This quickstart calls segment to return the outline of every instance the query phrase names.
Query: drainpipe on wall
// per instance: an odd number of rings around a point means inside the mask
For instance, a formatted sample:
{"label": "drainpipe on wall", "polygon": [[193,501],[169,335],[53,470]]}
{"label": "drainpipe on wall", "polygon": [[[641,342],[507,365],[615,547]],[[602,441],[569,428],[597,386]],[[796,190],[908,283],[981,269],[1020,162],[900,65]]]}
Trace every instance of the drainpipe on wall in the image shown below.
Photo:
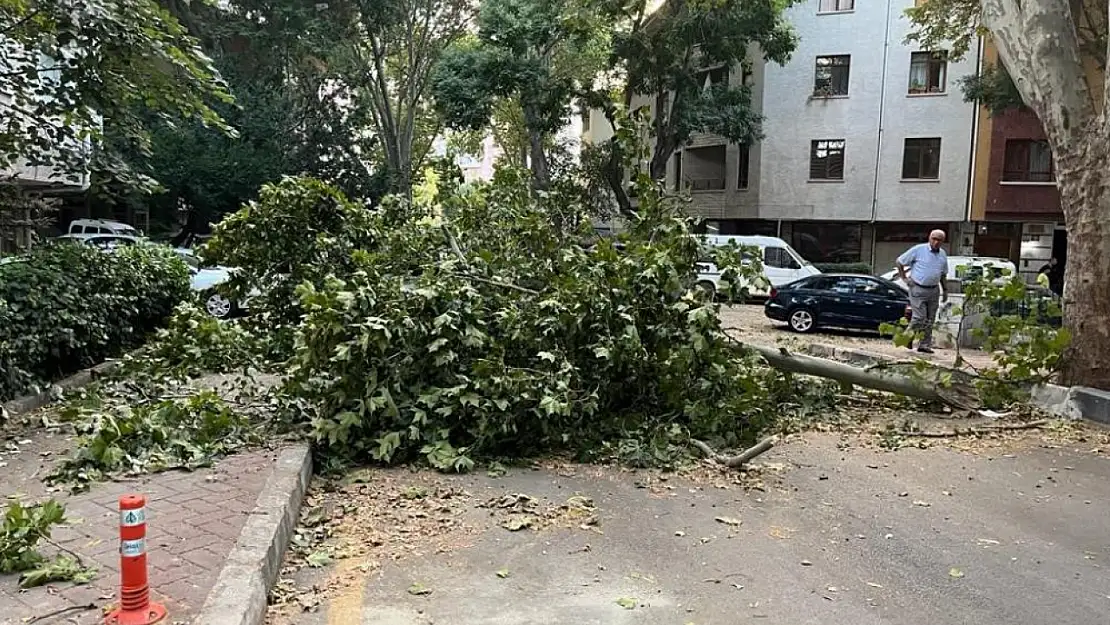
{"label": "drainpipe on wall", "polygon": [[[967,199],[965,209],[965,224],[969,225],[973,237],[978,235],[972,222],[973,212],[973,204],[975,189],[975,176],[977,161],[977,154],[980,110],[981,104],[977,102],[972,111],[971,150],[969,162],[967,194]],[[984,58],[985,38],[980,36],[977,48],[976,65],[977,72],[980,76],[984,68]],[[974,241],[971,250],[964,251],[974,254]]]}
{"label": "drainpipe on wall", "polygon": [[886,0],[886,20],[884,28],[884,46],[882,58],[882,74],[880,84],[880,97],[876,149],[876,158],[874,179],[871,217],[869,222],[872,227],[871,239],[872,238],[869,262],[873,270],[876,260],[876,230],[875,226],[877,218],[877,194],[880,175],[881,151],[883,136],[883,119],[885,107],[885,96],[887,85],[887,69],[890,40],[890,28],[892,4],[892,0]]}

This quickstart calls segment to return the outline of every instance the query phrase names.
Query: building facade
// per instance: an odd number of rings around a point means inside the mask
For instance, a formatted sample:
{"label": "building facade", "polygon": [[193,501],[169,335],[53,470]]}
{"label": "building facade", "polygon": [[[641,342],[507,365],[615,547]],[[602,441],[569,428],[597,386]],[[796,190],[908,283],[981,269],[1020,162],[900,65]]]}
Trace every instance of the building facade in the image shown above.
{"label": "building facade", "polygon": [[668,170],[668,184],[691,194],[691,213],[706,220],[707,229],[723,234],[764,234],[781,236],[811,262],[871,264],[876,273],[885,272],[909,245],[923,241],[931,228],[946,229],[955,252],[969,253],[972,242],[966,227],[973,148],[978,120],[976,106],[963,101],[957,79],[979,71],[976,52],[959,61],[950,61],[944,50],[925,50],[903,43],[912,26],[905,12],[915,0],[887,0],[877,3],[854,0],[809,0],[792,6],[786,13],[801,41],[787,65],[763,62],[758,50],[751,50],[751,72],[707,67],[707,85],[720,80],[751,84],[754,106],[764,115],[764,139],[749,145],[735,145],[714,136],[696,136],[674,156]]}
{"label": "building facade", "polygon": [[[1015,109],[992,115],[984,109],[980,112],[969,218],[975,231],[974,250],[976,254],[1007,258],[1014,262],[1025,279],[1032,284],[1038,271],[1054,257],[1064,266],[1067,261],[1067,240],[1064,216],[1051,152],[1042,125],[1036,115],[1028,109]],[[1101,91],[1103,76],[1094,64],[1088,63],[1088,81],[1092,88]],[[983,46],[984,64],[997,64],[997,51],[989,40]]]}

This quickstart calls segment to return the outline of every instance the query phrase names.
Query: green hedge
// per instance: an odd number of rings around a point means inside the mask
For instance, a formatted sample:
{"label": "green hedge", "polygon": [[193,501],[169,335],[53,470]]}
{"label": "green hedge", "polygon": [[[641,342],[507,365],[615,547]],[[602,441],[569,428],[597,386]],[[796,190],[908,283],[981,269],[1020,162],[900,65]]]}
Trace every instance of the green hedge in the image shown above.
{"label": "green hedge", "polygon": [[26,257],[0,266],[0,401],[23,394],[63,376],[120,354],[140,344],[149,333],[165,322],[175,306],[190,295],[189,268],[168,248],[151,245],[136,245],[108,253],[83,245],[57,244],[36,249]]}
{"label": "green hedge", "polygon": [[823,273],[841,273],[872,274],[872,267],[866,263],[814,263],[814,266]]}

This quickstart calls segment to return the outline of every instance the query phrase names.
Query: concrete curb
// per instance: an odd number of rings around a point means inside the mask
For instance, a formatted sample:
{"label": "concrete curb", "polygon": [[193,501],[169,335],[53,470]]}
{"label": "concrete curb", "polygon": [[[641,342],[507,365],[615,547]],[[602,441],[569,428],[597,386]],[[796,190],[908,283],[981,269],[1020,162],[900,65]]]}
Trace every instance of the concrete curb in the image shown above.
{"label": "concrete curb", "polygon": [[49,386],[47,390],[37,394],[20,397],[9,401],[3,404],[3,409],[11,416],[29,413],[44,407],[54,402],[59,392],[74,390],[83,387],[104,376],[119,366],[120,360],[110,360],[87,369],[82,370]]}
{"label": "concrete curb", "polygon": [[277,579],[285,552],[296,526],[301,505],[312,474],[311,448],[304,444],[296,444],[282,450],[268,479],[234,547],[208,596],[200,613],[193,621],[195,625],[260,625],[264,622],[270,589]]}
{"label": "concrete curb", "polygon": [[[1052,384],[1046,384],[1034,388],[1031,393],[1032,404],[1058,417],[1076,420],[1084,419],[1110,426],[1110,392],[1086,387],[1068,387]],[[816,343],[802,345],[802,351],[812,356],[836,360],[864,367],[882,363],[899,362],[896,358],[880,354],[860,350],[843,348]]]}

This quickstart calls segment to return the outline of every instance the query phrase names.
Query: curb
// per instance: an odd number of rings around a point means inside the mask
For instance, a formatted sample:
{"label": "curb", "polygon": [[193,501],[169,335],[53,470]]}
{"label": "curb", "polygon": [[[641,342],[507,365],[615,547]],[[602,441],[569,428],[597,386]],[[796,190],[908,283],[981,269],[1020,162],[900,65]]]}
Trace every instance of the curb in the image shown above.
{"label": "curb", "polygon": [[270,589],[278,577],[286,549],[296,526],[301,505],[312,474],[311,448],[304,444],[296,444],[282,450],[253,510],[250,514],[200,613],[192,622],[196,625],[260,625],[264,622]]}
{"label": "curb", "polygon": [[[1110,426],[1110,392],[1087,387],[1066,387],[1054,384],[1046,384],[1032,388],[1030,401],[1036,406],[1058,417],[1076,420],[1083,419]],[[802,351],[812,356],[836,360],[865,367],[883,363],[897,362],[897,359],[867,351],[843,348],[816,343],[802,345]]]}
{"label": "curb", "polygon": [[110,360],[80,371],[70,376],[49,385],[46,390],[40,393],[16,398],[4,403],[2,407],[4,411],[13,416],[33,412],[54,402],[59,389],[63,391],[70,391],[83,387],[104,376],[119,366],[120,360]]}

